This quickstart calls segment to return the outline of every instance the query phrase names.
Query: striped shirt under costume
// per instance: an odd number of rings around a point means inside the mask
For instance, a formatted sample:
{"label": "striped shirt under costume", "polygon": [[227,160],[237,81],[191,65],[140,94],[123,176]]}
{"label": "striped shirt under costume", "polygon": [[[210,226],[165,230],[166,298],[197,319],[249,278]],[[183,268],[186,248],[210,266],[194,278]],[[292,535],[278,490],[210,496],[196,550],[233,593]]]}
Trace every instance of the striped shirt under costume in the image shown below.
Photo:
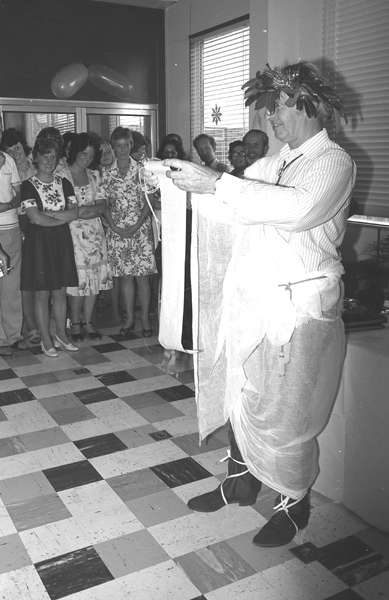
{"label": "striped shirt under costume", "polygon": [[329,139],[326,130],[322,130],[294,151],[285,145],[276,155],[259,160],[246,170],[244,180],[225,174],[216,184],[216,195],[212,202],[193,195],[194,204],[197,208],[199,276],[199,352],[196,356],[198,410],[201,439],[230,419],[241,454],[251,473],[275,490],[292,497],[301,498],[312,484],[318,473],[316,438],[326,424],[337,389],[344,350],[344,331],[340,315],[342,300],[341,274],[343,270],[337,249],[344,237],[348,208],[356,174],[355,164],[345,151]]}

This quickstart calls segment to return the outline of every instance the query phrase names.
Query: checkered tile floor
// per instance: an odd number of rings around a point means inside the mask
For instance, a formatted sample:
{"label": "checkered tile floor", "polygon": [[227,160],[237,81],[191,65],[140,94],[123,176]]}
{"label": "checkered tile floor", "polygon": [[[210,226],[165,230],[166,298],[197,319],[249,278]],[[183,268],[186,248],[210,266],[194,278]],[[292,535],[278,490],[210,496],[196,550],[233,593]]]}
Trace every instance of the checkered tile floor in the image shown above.
{"label": "checkered tile floor", "polygon": [[254,507],[228,506],[214,514],[194,513],[187,508],[186,501],[194,495],[213,489],[222,480],[225,467],[226,430],[217,431],[199,448],[191,357],[178,355],[169,362],[155,337],[143,339],[139,330],[123,341],[102,310],[97,319],[104,336],[100,343],[84,341],[78,354],[61,351],[57,359],[46,358],[37,347],[0,361],[0,597],[4,600],[41,600],[66,598],[70,600],[167,600],[383,600],[389,598],[389,537],[368,525],[349,511],[317,493],[312,493],[312,514],[309,526],[288,547],[262,550],[251,543],[253,535],[271,515],[275,492],[265,488]]}

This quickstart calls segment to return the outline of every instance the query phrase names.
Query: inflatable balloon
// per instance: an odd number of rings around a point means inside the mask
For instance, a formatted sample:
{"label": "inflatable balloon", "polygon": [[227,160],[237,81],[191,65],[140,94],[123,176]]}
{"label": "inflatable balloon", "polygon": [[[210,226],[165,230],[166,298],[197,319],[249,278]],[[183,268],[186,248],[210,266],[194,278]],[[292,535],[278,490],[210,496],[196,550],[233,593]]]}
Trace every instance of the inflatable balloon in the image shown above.
{"label": "inflatable balloon", "polygon": [[54,77],[51,83],[51,89],[56,96],[61,99],[67,99],[74,95],[85,83],[88,78],[88,69],[83,64],[77,63],[72,63],[59,71]]}
{"label": "inflatable balloon", "polygon": [[121,99],[126,100],[130,98],[133,86],[127,77],[106,66],[94,64],[88,68],[89,78],[92,83],[97,87],[108,93],[109,93]]}

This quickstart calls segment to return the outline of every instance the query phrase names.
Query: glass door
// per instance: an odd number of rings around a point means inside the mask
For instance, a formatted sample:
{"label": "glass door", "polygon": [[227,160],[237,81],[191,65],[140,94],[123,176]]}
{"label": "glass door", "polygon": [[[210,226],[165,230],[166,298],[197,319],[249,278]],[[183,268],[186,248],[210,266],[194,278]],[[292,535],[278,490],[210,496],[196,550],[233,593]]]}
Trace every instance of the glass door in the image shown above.
{"label": "glass door", "polygon": [[128,127],[132,130],[138,130],[150,140],[149,149],[150,157],[157,151],[157,105],[141,105],[121,103],[104,103],[46,100],[28,100],[0,98],[0,110],[3,116],[3,129],[14,127],[25,135],[28,145],[33,146],[38,132],[45,127],[52,126],[57,128],[63,135],[66,131],[79,132],[87,131],[100,139],[109,139],[113,129],[118,126]]}
{"label": "glass door", "polygon": [[11,101],[8,99],[0,99],[0,111],[2,108],[3,122],[3,129],[14,128],[23,133],[28,145],[32,147],[40,130],[47,127],[56,127],[62,134],[68,131],[76,131],[77,122],[81,117],[81,112],[77,107],[61,104],[51,105],[46,102],[34,101],[28,102],[28,104],[21,100],[19,105],[18,101]]}
{"label": "glass door", "polygon": [[100,108],[86,108],[86,130],[90,133],[102,139],[109,140],[113,130],[117,127],[120,126],[141,132],[149,141],[148,148],[148,153],[151,157],[156,151],[157,145],[156,124],[156,110],[151,110],[145,108],[141,109],[133,106],[124,108],[107,108],[103,110]]}

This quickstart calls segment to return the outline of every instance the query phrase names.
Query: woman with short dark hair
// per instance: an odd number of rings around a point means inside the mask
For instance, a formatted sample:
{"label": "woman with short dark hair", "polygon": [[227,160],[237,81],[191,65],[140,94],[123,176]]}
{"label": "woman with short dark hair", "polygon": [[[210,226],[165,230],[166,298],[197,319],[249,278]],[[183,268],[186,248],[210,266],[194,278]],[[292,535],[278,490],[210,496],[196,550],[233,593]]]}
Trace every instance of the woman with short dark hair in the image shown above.
{"label": "woman with short dark hair", "polygon": [[131,157],[137,162],[139,162],[146,157],[148,145],[149,145],[149,140],[140,132],[136,130],[132,130],[132,135],[134,144],[131,151]]}
{"label": "woman with short dark hair", "polygon": [[108,257],[114,279],[114,285],[112,297],[113,308],[119,318],[119,297],[121,294],[127,316],[119,333],[125,338],[135,325],[135,281],[141,309],[143,336],[149,338],[152,334],[149,311],[151,295],[150,280],[149,276],[157,272],[154,253],[154,247],[149,205],[141,186],[139,174],[139,165],[130,156],[133,145],[133,137],[129,128],[117,127],[112,133],[111,144],[116,155],[116,159],[111,169],[102,171],[102,182],[99,193],[109,204],[105,217],[109,225],[107,233]]}
{"label": "woman with short dark hair", "polygon": [[[77,351],[78,347],[73,345],[68,338],[65,327],[67,310],[66,297],[66,286],[78,286],[78,277],[75,262],[73,244],[68,224],[79,216],[73,187],[69,180],[54,173],[60,157],[60,149],[55,140],[42,137],[36,140],[33,151],[33,158],[38,173],[22,183],[21,190],[22,205],[30,221],[26,229],[23,250],[21,276],[21,290],[31,291],[35,292],[35,317],[41,336],[41,349],[47,356],[54,358],[58,355],[55,349],[61,347],[70,351]],[[50,326],[48,300],[51,291],[53,302],[53,314],[56,326],[56,333],[53,341],[50,335]]]}
{"label": "woman with short dark hair", "polygon": [[63,170],[63,175],[69,179],[74,187],[76,199],[79,209],[78,219],[73,221],[70,225],[74,248],[79,284],[75,287],[67,287],[71,314],[71,332],[73,341],[81,341],[86,334],[91,340],[100,340],[102,336],[95,328],[93,322],[93,316],[95,304],[100,291],[112,288],[112,279],[111,270],[108,264],[106,240],[101,218],[107,208],[103,198],[97,198],[97,191],[100,184],[100,178],[99,173],[88,168],[95,159],[99,162],[101,153],[99,146],[95,138],[85,133],[73,135],[68,150],[67,157],[68,167]]}

